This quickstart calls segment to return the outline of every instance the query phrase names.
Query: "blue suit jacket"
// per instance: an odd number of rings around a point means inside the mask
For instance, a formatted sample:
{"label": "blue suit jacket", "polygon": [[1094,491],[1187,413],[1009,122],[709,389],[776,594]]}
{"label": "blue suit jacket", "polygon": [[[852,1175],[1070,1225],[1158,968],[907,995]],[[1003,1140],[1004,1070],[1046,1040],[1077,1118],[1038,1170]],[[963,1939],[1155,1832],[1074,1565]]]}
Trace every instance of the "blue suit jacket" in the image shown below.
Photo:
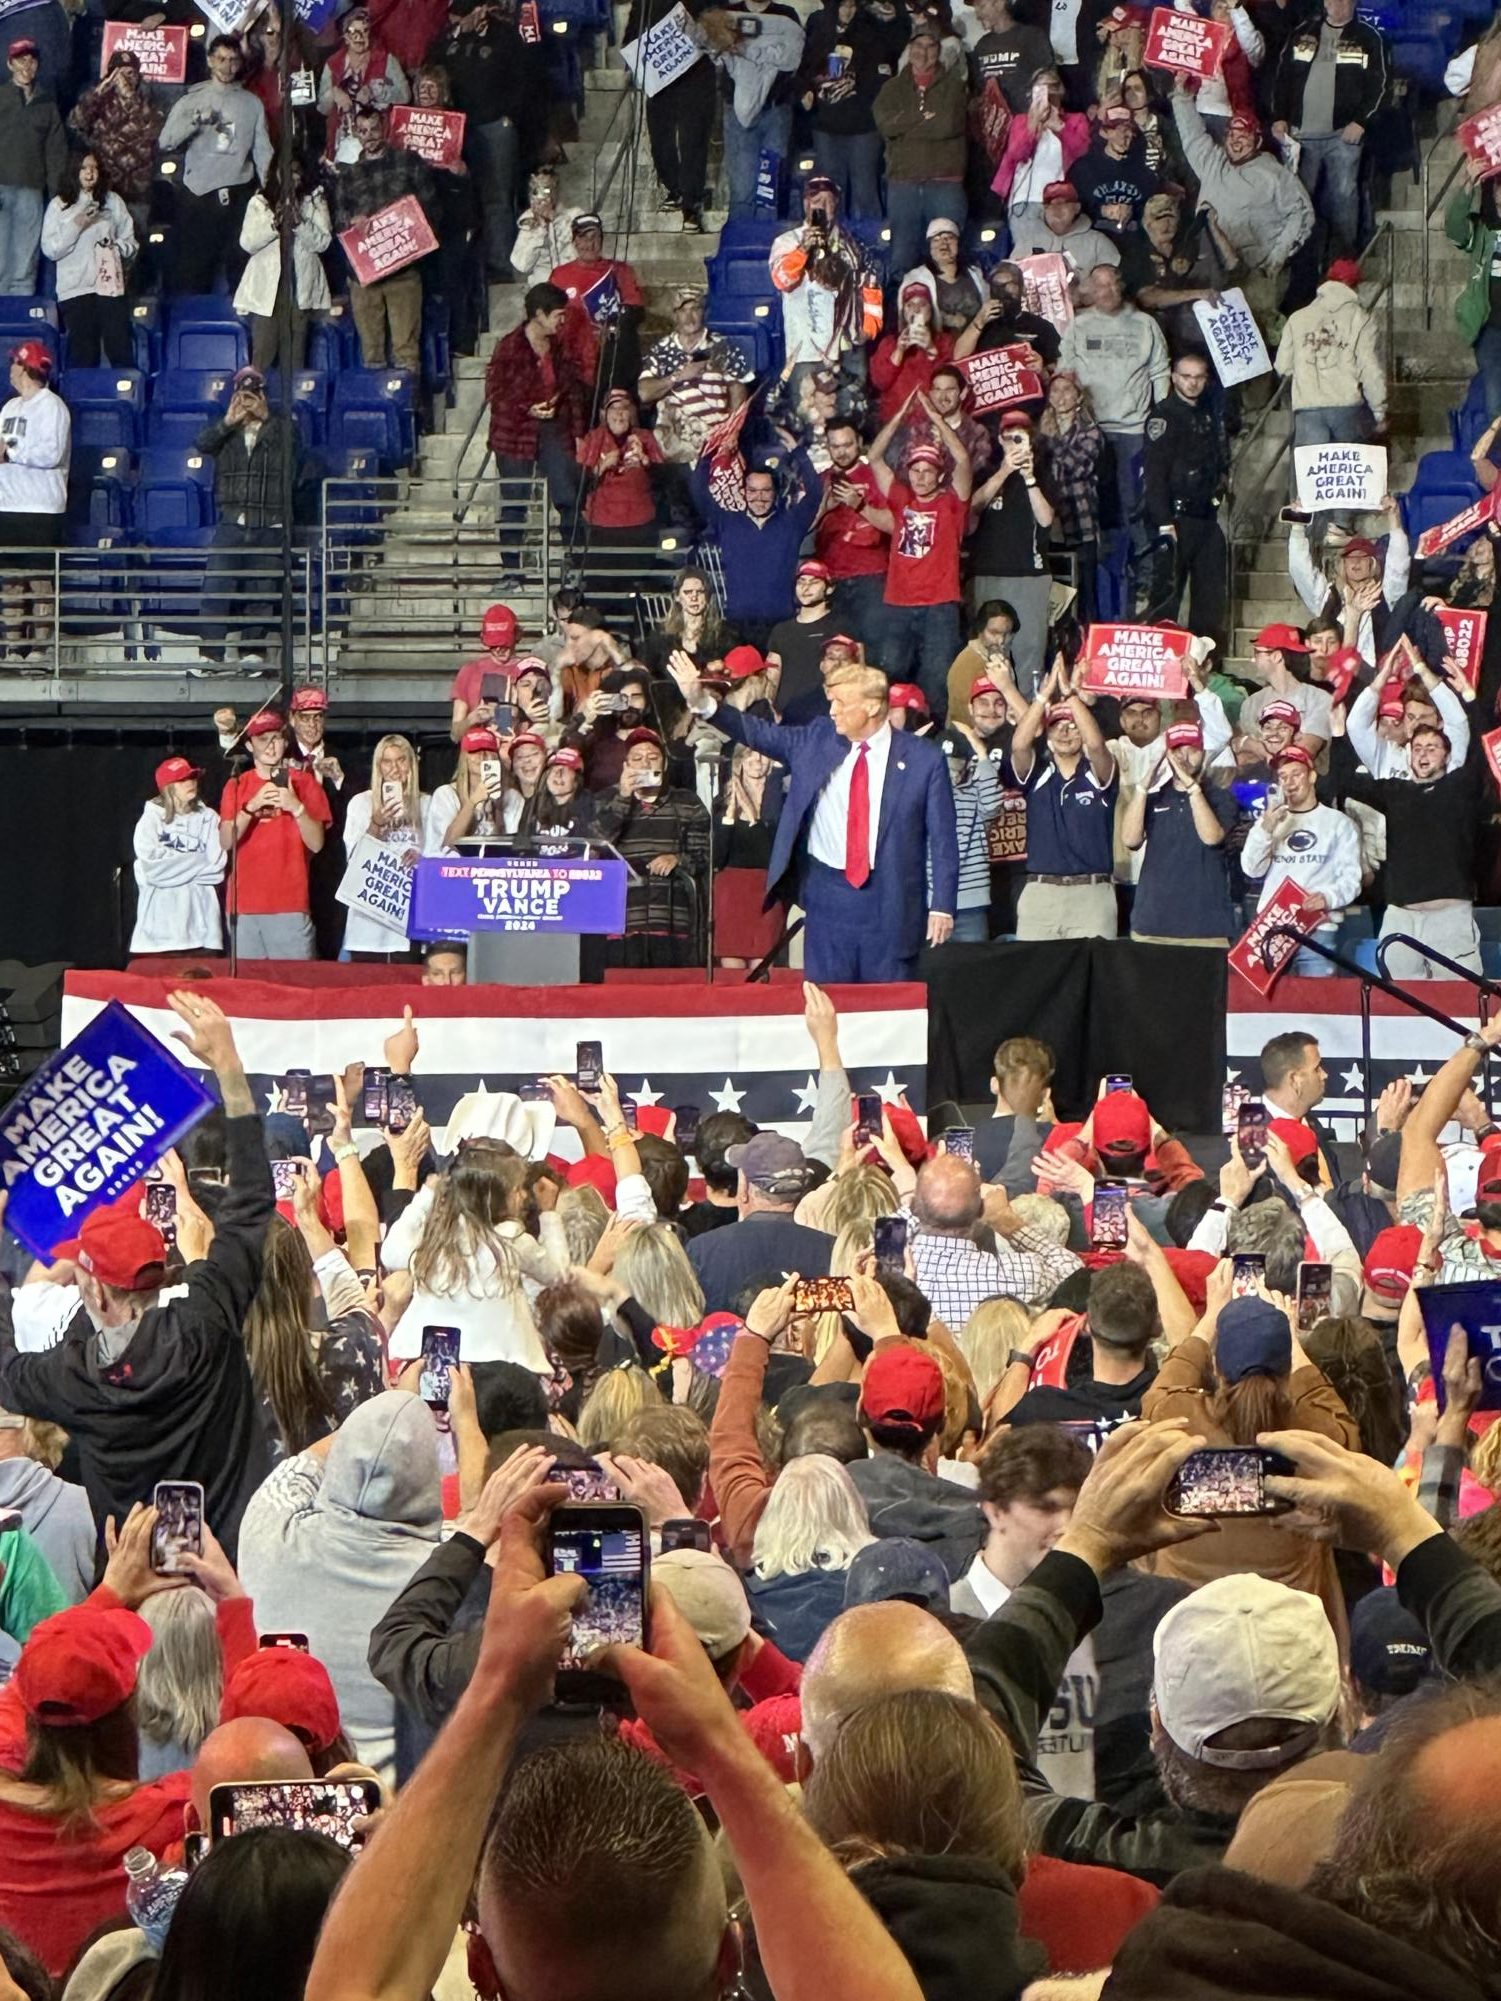
{"label": "blue suit jacket", "polygon": [[[879,885],[883,918],[892,941],[905,956],[915,955],[923,945],[929,906],[925,863],[932,861],[932,909],[952,915],[956,910],[959,862],[954,799],[945,759],[933,742],[895,730],[882,792],[873,881]],[[790,782],[777,827],[767,877],[767,896],[800,901],[800,875],[814,808],[820,792],[851,748],[826,715],[805,726],[776,725],[722,704],[712,718],[715,729],[789,767]]]}

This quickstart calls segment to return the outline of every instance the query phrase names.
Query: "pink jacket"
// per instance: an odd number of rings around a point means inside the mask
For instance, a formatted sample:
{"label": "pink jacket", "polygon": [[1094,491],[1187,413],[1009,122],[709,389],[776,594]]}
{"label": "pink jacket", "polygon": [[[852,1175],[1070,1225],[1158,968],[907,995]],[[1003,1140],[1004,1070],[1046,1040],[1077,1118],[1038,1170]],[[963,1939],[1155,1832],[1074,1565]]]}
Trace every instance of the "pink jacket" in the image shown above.
{"label": "pink jacket", "polygon": [[[991,185],[994,192],[1008,198],[1018,169],[1035,153],[1036,137],[1026,115],[1012,118],[1003,156]],[[1060,136],[1064,175],[1068,173],[1074,162],[1088,149],[1091,134],[1088,117],[1081,113],[1065,113]]]}

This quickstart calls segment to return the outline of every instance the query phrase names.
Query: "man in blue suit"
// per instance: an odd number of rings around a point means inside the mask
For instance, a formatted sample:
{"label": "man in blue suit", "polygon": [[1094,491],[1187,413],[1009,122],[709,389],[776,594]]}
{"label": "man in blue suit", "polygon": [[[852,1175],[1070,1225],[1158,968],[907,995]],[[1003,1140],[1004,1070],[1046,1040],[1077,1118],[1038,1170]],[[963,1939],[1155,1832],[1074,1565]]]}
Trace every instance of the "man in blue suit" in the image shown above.
{"label": "man in blue suit", "polygon": [[826,680],[829,715],[803,726],[769,723],[724,704],[705,692],[692,661],[679,650],[668,667],[690,708],[728,736],[789,767],[791,776],[768,867],[767,897],[799,902],[807,915],[805,974],[815,984],[911,980],[924,943],[939,946],[952,935],[957,896],[958,850],[953,796],[944,756],[929,740],[891,730],[886,677],[878,670],[852,663]]}

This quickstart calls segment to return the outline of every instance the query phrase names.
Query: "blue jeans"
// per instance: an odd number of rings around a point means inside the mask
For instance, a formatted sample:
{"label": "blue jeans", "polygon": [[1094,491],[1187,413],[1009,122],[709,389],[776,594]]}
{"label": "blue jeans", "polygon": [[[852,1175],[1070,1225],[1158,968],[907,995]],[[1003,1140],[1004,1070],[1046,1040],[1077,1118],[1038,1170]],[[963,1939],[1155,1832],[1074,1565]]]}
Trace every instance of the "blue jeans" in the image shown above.
{"label": "blue jeans", "polygon": [[922,261],[926,248],[926,226],[938,218],[951,219],[962,233],[969,209],[963,183],[948,181],[918,182],[888,182],[887,204],[891,230],[890,272],[896,280]]}
{"label": "blue jeans", "polygon": [[955,915],[952,941],[957,943],[978,942],[987,942],[989,937],[989,907],[959,910]]}
{"label": "blue jeans", "polygon": [[883,605],[880,630],[880,648],[874,661],[894,682],[911,680],[916,665],[916,679],[927,698],[936,722],[946,720],[948,672],[963,643],[958,602],[934,605],[912,607]]}
{"label": "blue jeans", "polygon": [[873,657],[883,629],[885,572],[877,574],[841,579],[834,588],[834,610],[842,628],[861,641],[867,657]]}
{"label": "blue jeans", "polygon": [[[497,467],[502,480],[507,482],[525,478],[540,469],[553,505],[560,518],[563,539],[567,544],[573,528],[579,473],[577,461],[559,424],[546,422],[538,427],[538,450],[535,462],[497,454]],[[498,503],[497,522],[501,564],[506,573],[520,571],[527,505],[522,499],[507,499]]]}
{"label": "blue jeans", "polygon": [[[1121,528],[1126,534],[1132,568],[1140,567],[1149,552],[1150,544],[1142,517],[1141,472],[1145,440],[1144,433],[1128,433],[1112,431],[1108,435],[1113,461]],[[1126,616],[1130,615],[1128,580],[1128,602]]]}
{"label": "blue jeans", "polygon": [[1350,143],[1335,134],[1316,138],[1299,137],[1300,151],[1298,172],[1319,216],[1328,224],[1330,233],[1329,256],[1340,256],[1353,252],[1358,245],[1359,221],[1359,175],[1363,142]]}
{"label": "blue jeans", "polygon": [[[1354,406],[1332,406],[1295,410],[1293,414],[1293,447],[1335,443],[1361,443],[1366,440],[1371,426],[1364,403]],[[1329,521],[1348,530],[1353,527],[1355,516],[1351,510],[1332,510],[1328,517]],[[1290,470],[1293,492],[1296,496],[1295,461]]]}
{"label": "blue jeans", "polygon": [[39,190],[0,185],[0,295],[30,296],[36,292],[36,278],[44,198]]}
{"label": "blue jeans", "polygon": [[1483,382],[1487,416],[1489,420],[1501,415],[1501,326],[1486,326],[1481,328],[1474,345],[1476,365]]}
{"label": "blue jeans", "polygon": [[756,189],[759,158],[763,150],[771,151],[785,161],[790,148],[792,113],[790,105],[766,107],[749,127],[742,126],[731,105],[727,105],[723,122],[723,147],[729,182],[729,216],[733,219],[745,219],[756,215]]}
{"label": "blue jeans", "polygon": [[873,130],[867,133],[839,134],[814,131],[814,157],[816,171],[831,178],[839,188],[844,213],[854,219],[876,219],[882,215],[879,182],[883,145],[880,132]]}
{"label": "blue jeans", "polygon": [[468,149],[472,189],[480,205],[487,279],[491,282],[509,282],[515,277],[509,262],[517,233],[517,191],[521,161],[519,129],[511,118],[502,118],[487,124],[468,126]]}

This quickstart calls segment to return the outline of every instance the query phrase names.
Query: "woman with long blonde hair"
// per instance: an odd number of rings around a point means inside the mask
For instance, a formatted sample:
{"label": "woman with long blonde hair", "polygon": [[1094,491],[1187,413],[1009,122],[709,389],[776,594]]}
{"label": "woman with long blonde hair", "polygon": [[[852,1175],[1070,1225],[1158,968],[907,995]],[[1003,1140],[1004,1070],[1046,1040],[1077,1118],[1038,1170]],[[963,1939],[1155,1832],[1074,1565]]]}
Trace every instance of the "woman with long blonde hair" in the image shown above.
{"label": "woman with long blonde hair", "polygon": [[493,836],[508,829],[507,810],[519,817],[520,801],[514,798],[509,767],[500,753],[499,738],[487,724],[467,727],[460,738],[453,779],[433,793],[424,852],[429,854],[455,852],[459,841],[468,836]]}
{"label": "woman with long blonde hair", "polygon": [[691,1330],[704,1318],[705,1309],[704,1293],[674,1227],[661,1221],[631,1231],[615,1259],[613,1275],[657,1325]]}
{"label": "woman with long blonde hair", "polygon": [[844,1608],[846,1576],[852,1558],[873,1540],[866,1508],[845,1466],[827,1454],[815,1453],[792,1458],[780,1471],[755,1529],[751,1568],[745,1579],[747,1594],[764,1628],[784,1655],[805,1661],[827,1626]]}
{"label": "woman with long blonde hair", "polygon": [[410,1271],[414,1295],[390,1338],[390,1356],[406,1361],[420,1354],[423,1327],[430,1324],[459,1327],[463,1362],[508,1360],[547,1378],[553,1373],[531,1309],[540,1288],[564,1276],[569,1262],[566,1234],[554,1211],[540,1212],[526,1181],[527,1162],[501,1141],[478,1139],[463,1142],[446,1172],[429,1180],[388,1233],[381,1251],[386,1269]]}
{"label": "woman with long blonde hair", "polygon": [[[412,948],[406,932],[406,905],[410,897],[409,877],[426,846],[432,801],[420,790],[417,755],[409,739],[393,733],[378,740],[372,759],[370,788],[350,799],[344,830],[345,849],[352,862],[372,850],[390,864],[389,875],[394,885],[388,905],[394,914],[400,904],[400,922],[362,904],[349,906],[344,943],[351,959],[361,962],[412,958]],[[408,882],[405,899],[398,893],[403,877]]]}

